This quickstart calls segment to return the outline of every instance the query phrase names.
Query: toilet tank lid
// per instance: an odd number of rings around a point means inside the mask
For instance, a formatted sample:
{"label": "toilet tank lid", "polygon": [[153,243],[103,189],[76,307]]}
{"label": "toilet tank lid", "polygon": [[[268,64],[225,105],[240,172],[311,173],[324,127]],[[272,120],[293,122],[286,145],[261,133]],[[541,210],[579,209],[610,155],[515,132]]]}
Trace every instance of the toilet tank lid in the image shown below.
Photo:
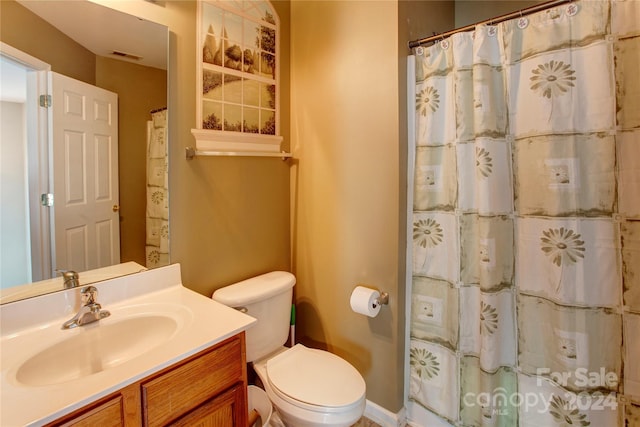
{"label": "toilet tank lid", "polygon": [[266,299],[290,289],[295,285],[296,279],[294,275],[288,272],[282,271],[274,271],[223,287],[215,291],[212,296],[214,300],[230,307],[235,307]]}

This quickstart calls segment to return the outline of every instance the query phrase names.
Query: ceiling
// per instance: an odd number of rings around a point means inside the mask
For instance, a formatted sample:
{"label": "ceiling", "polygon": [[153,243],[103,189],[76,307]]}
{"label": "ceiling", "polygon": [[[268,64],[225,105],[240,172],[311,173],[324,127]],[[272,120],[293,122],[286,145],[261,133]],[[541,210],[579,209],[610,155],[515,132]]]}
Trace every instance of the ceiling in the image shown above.
{"label": "ceiling", "polygon": [[[167,69],[168,31],[167,27],[162,25],[114,10],[87,0],[17,0],[20,4],[39,16],[96,55],[118,59],[160,69]],[[118,52],[140,58],[136,59],[112,53]]]}

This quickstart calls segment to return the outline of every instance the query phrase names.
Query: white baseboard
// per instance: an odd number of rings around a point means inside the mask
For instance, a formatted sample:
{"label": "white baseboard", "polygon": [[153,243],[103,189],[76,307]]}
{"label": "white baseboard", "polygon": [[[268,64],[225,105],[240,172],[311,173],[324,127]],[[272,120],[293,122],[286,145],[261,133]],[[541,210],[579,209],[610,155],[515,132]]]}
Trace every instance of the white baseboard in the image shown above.
{"label": "white baseboard", "polygon": [[368,400],[367,399],[364,415],[367,418],[375,422],[383,427],[406,427],[406,412],[404,407],[396,414],[395,414],[380,406]]}

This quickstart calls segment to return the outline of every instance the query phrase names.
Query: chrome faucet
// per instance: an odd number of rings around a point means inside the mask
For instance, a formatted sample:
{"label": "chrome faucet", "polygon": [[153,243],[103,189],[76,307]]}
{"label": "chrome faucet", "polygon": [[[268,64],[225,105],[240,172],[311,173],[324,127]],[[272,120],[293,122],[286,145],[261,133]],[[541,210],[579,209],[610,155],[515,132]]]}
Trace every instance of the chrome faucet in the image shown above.
{"label": "chrome faucet", "polygon": [[63,323],[62,329],[69,329],[88,324],[110,316],[110,312],[106,310],[102,310],[100,304],[96,302],[98,291],[94,286],[88,286],[81,289],[81,296],[82,306],[76,315],[71,319]]}
{"label": "chrome faucet", "polygon": [[77,272],[70,270],[59,270],[62,274],[63,280],[63,285],[64,289],[74,288],[79,286],[79,276]]}

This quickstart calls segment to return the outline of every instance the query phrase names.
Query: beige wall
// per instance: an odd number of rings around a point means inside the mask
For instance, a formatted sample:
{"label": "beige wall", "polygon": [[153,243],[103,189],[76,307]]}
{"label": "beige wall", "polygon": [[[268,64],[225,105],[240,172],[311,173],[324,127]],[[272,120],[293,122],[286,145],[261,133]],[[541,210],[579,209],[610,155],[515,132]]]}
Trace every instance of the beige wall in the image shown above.
{"label": "beige wall", "polygon": [[[293,1],[292,5],[291,34],[292,147],[296,162],[292,170],[292,191],[293,269],[298,279],[296,290],[298,339],[318,347],[326,348],[351,362],[366,379],[368,399],[395,412],[402,407],[403,325],[403,303],[398,290],[399,158],[397,2],[392,1],[327,2],[323,1]],[[362,282],[390,293],[390,304],[374,319],[350,311],[349,300],[353,288]]]}
{"label": "beige wall", "polygon": [[[189,130],[195,127],[196,107],[196,45],[196,8],[193,2],[167,2],[167,6],[180,8],[182,21],[178,25],[170,27],[175,33],[177,43],[172,60],[174,74],[170,74],[171,87],[170,124],[170,235],[171,261],[182,263],[184,284],[199,292],[208,295],[221,286],[271,270],[290,270],[289,213],[289,163],[276,158],[226,158],[202,157],[187,161],[184,152],[185,147],[196,144]],[[284,72],[280,89],[282,129],[285,150],[289,147],[288,116],[288,74]],[[288,71],[288,39],[286,33],[281,35],[280,55],[282,72]],[[281,21],[287,22],[288,3],[278,1],[277,6]]]}
{"label": "beige wall", "polygon": [[0,0],[0,40],[51,65],[51,70],[90,84],[95,84],[95,55],[65,35],[14,0]]}
{"label": "beige wall", "polygon": [[146,266],[145,254],[146,236],[146,170],[147,121],[151,118],[150,111],[167,106],[167,72],[160,69],[142,66],[132,63],[99,56],[96,59],[96,86],[118,93],[119,115],[119,149],[118,153],[120,198],[120,253],[122,261],[133,261]]}
{"label": "beige wall", "polygon": [[[448,0],[439,1],[435,0],[424,1],[406,0],[399,0],[399,8],[402,18],[398,20],[401,48],[407,50],[401,50],[402,53],[409,54],[408,47],[408,41],[417,40],[431,35],[448,31],[454,28],[455,16],[455,5],[458,1]],[[407,86],[400,86],[401,89]],[[406,55],[401,57],[406,59]]]}
{"label": "beige wall", "polygon": [[[292,171],[292,243],[293,269],[298,279],[296,291],[298,337],[302,341],[334,352],[354,364],[366,379],[368,399],[395,413],[403,407],[404,359],[406,212],[406,70],[407,42],[430,31],[444,31],[453,27],[453,2],[375,1],[346,2],[296,1],[292,3],[291,36],[292,146],[296,161]],[[391,293],[390,303],[375,319],[356,314],[349,308],[349,297],[354,287],[361,282]]]}
{"label": "beige wall", "polygon": [[526,8],[536,4],[543,3],[548,0],[455,0],[455,27],[457,28],[476,23],[483,20],[489,19]]}

